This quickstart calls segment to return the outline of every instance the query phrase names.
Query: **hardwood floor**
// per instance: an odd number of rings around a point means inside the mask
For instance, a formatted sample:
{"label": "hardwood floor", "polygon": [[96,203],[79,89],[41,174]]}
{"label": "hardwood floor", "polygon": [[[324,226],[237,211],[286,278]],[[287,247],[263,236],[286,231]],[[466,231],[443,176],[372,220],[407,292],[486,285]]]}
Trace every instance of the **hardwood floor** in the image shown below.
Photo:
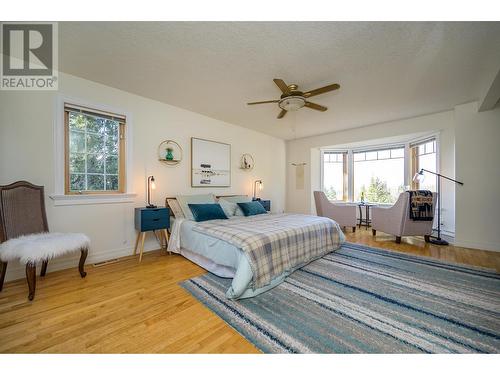
{"label": "hardwood floor", "polygon": [[358,228],[354,234],[348,229],[346,233],[346,237],[347,241],[359,243],[369,246],[383,248],[401,252],[440,259],[444,261],[471,265],[494,269],[500,273],[500,248],[497,252],[463,248],[450,245],[448,246],[441,246],[425,243],[423,237],[403,237],[401,244],[395,244],[395,237],[381,232],[377,232],[376,236],[372,236],[371,229]]}
{"label": "hardwood floor", "polygon": [[[0,353],[14,352],[19,353],[231,353],[258,353],[257,349],[219,318],[177,285],[182,280],[203,274],[204,270],[178,255],[167,255],[162,251],[146,253],[141,264],[135,257],[125,258],[116,263],[98,267],[87,265],[87,278],[81,279],[76,268],[50,273],[50,263],[46,278],[38,278],[35,300],[30,303],[27,298],[27,286],[25,279],[6,283],[0,295]],[[347,232],[348,241],[456,262],[493,268],[500,272],[500,253],[466,249],[451,246],[443,247],[427,244],[418,238],[404,238],[400,245],[395,244],[393,237],[380,233],[372,237],[371,230],[359,229],[355,233]]]}

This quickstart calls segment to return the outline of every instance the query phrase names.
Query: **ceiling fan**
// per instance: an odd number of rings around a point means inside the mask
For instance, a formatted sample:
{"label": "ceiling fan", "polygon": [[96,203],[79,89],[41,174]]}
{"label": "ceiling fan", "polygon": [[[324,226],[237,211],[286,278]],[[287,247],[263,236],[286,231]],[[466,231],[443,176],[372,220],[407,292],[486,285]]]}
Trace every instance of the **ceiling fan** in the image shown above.
{"label": "ceiling fan", "polygon": [[294,84],[287,85],[282,79],[272,79],[282,92],[281,99],[246,103],[249,105],[270,103],[277,103],[281,110],[277,118],[280,119],[284,117],[288,111],[295,111],[305,106],[306,107],[323,112],[327,110],[327,107],[307,101],[306,99],[313,96],[336,90],[340,88],[340,84],[333,84],[323,87],[305,92],[299,91],[298,89],[298,85]]}

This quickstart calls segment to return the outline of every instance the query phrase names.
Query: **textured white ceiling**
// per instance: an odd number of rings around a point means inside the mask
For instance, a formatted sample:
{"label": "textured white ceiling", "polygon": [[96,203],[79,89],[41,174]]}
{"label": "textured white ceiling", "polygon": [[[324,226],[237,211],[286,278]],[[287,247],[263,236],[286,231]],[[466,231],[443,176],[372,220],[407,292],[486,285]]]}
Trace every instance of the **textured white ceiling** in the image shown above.
{"label": "textured white ceiling", "polygon": [[[59,36],[60,69],[65,72],[206,115],[221,120],[287,139],[297,138],[449,109],[458,104],[479,99],[500,67],[500,23],[390,22],[171,22],[140,23],[135,22],[60,22]],[[304,108],[280,120],[276,119],[280,109],[274,103],[248,107],[245,102],[275,99],[281,95],[272,78],[282,78],[285,82],[298,84],[300,89],[307,90],[338,82],[340,90],[315,97],[310,100],[330,108],[326,113]]]}

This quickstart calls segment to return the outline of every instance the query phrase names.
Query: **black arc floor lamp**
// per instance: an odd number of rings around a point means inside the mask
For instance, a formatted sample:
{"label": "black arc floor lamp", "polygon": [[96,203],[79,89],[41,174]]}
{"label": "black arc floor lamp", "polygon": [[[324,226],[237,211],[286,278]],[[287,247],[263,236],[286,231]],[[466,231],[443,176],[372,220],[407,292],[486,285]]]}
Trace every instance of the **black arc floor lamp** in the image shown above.
{"label": "black arc floor lamp", "polygon": [[450,245],[447,241],[442,239],[440,235],[441,229],[441,222],[440,218],[441,214],[441,201],[440,182],[440,178],[446,179],[458,184],[463,185],[463,182],[458,181],[448,177],[435,172],[430,171],[422,168],[421,170],[414,175],[413,181],[421,183],[425,179],[424,172],[430,173],[437,176],[437,187],[438,199],[437,197],[438,205],[438,216],[437,233],[437,237],[431,236],[429,242],[438,245]]}

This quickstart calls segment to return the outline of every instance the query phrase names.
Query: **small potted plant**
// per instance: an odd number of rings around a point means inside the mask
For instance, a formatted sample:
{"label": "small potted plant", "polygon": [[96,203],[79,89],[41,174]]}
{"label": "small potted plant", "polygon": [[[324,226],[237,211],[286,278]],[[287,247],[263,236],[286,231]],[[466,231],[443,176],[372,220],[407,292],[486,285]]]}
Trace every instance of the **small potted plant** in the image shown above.
{"label": "small potted plant", "polygon": [[174,158],[173,152],[173,148],[169,147],[167,147],[166,150],[166,154],[165,159],[169,161],[172,161]]}

